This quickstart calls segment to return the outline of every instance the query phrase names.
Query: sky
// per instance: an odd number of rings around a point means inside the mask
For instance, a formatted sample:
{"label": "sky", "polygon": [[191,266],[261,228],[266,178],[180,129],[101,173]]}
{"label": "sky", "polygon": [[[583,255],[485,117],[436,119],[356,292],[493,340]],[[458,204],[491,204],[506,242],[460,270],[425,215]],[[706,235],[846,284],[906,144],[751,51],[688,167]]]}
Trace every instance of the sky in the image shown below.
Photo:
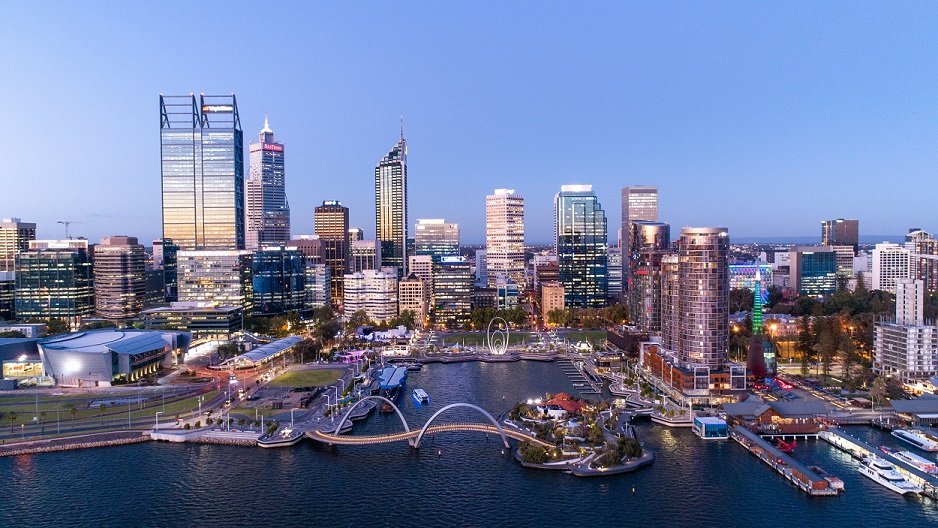
{"label": "sky", "polygon": [[463,243],[484,243],[484,199],[497,188],[513,188],[525,197],[527,244],[552,241],[553,197],[563,184],[592,184],[608,217],[610,242],[614,244],[621,218],[621,187],[629,185],[659,186],[659,219],[673,226],[728,226],[731,238],[817,236],[823,219],[857,218],[862,235],[899,235],[912,226],[938,231],[934,191],[938,162],[938,2],[340,2],[287,4],[250,2],[5,2],[0,22],[0,215],[38,223],[38,238],[64,238],[63,220],[75,221],[70,234],[94,239],[119,234],[139,237],[145,245],[161,235],[159,94],[236,94],[246,146],[269,116],[270,126],[286,147],[286,179],[294,234],[313,233],[313,207],[336,198],[350,208],[351,224],[374,236],[374,166],[398,140],[401,114],[408,145],[409,222],[432,217],[460,223]]}

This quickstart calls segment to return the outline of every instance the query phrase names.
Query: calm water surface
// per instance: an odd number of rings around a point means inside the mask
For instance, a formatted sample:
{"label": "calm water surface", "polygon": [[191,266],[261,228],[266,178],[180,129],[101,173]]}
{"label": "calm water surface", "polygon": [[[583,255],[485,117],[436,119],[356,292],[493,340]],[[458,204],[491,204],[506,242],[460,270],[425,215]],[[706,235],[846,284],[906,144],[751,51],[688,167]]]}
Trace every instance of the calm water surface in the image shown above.
{"label": "calm water surface", "polygon": [[[266,450],[222,446],[151,443],[0,459],[0,526],[338,526],[347,527],[452,526],[708,526],[837,527],[871,526],[938,527],[938,504],[926,498],[903,498],[856,473],[856,462],[822,441],[799,442],[795,455],[802,462],[820,465],[845,481],[847,492],[840,497],[812,498],[792,486],[734,442],[703,442],[686,430],[672,430],[648,423],[638,426],[640,438],[659,453],[654,465],[636,473],[601,479],[583,479],[560,473],[527,470],[502,453],[499,438],[471,433],[446,433],[435,437],[416,452],[403,443],[364,447],[326,447],[307,441],[292,448]],[[561,390],[576,393],[556,364],[524,363],[431,365],[409,375],[408,387],[426,389],[432,403],[420,407],[407,395],[399,400],[411,428],[421,426],[439,407],[456,402],[474,403],[499,416],[519,400]],[[379,415],[356,427],[356,433],[370,434],[401,429],[396,415]],[[898,445],[890,436],[864,427],[850,430],[874,444]],[[440,419],[482,421],[472,410],[456,409]]]}

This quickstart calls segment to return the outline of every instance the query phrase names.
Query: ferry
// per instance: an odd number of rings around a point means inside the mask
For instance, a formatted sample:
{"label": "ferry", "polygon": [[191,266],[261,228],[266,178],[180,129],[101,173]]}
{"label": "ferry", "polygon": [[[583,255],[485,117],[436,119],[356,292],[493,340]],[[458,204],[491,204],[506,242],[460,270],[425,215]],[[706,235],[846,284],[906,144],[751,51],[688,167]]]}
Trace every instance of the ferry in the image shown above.
{"label": "ferry", "polygon": [[892,464],[874,455],[863,459],[859,467],[860,473],[891,490],[901,494],[919,494],[923,492],[921,488],[909,482],[896,470]]}
{"label": "ferry", "polygon": [[938,438],[922,431],[911,429],[894,429],[891,434],[895,437],[923,450],[929,452],[938,452]]}
{"label": "ferry", "polygon": [[908,451],[902,451],[889,448],[885,446],[879,446],[881,451],[890,456],[922,471],[934,475],[938,475],[938,465],[935,463]]}
{"label": "ferry", "polygon": [[270,448],[292,446],[302,440],[304,432],[289,428],[285,428],[271,435],[265,434],[258,438],[257,445],[263,448]]}
{"label": "ferry", "polygon": [[422,389],[418,388],[413,390],[413,398],[419,403],[424,404],[429,403],[429,395]]}
{"label": "ferry", "polygon": [[823,469],[818,466],[809,466],[809,469],[815,472],[819,476],[825,479],[828,483],[831,489],[839,491],[844,491],[844,484],[842,480],[830,474]]}

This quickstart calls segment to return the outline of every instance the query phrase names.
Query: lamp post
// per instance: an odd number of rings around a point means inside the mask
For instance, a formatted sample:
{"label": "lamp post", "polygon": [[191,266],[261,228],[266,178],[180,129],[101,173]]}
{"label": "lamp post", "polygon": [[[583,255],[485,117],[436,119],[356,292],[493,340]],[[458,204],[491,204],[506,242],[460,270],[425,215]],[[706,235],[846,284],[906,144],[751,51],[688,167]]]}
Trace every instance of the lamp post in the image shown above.
{"label": "lamp post", "polygon": [[291,408],[290,410],[291,418],[291,430],[294,426],[294,411],[298,409],[294,408]]}
{"label": "lamp post", "polygon": [[161,411],[157,411],[155,414],[155,425],[154,429],[157,430],[158,430],[159,426],[158,420],[158,416],[164,413]]}

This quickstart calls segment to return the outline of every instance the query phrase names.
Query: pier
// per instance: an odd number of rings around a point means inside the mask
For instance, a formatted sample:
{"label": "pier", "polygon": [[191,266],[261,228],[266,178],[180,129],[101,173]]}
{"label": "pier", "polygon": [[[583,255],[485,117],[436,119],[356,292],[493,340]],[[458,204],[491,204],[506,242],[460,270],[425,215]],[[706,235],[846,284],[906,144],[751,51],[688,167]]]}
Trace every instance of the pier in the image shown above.
{"label": "pier", "polygon": [[860,460],[872,454],[890,462],[908,481],[921,487],[925,496],[934,499],[938,499],[938,478],[930,475],[902,461],[886,455],[874,447],[848,434],[840,429],[829,429],[818,433],[818,436],[837,448],[849,454],[854,458]]}
{"label": "pier", "polygon": [[761,437],[741,426],[737,425],[730,430],[730,437],[732,438],[799,488],[812,496],[829,496],[838,494],[839,490],[833,488],[828,480],[798,462],[791,457],[777,449]]}
{"label": "pier", "polygon": [[585,361],[582,368],[576,364],[576,358],[559,362],[561,369],[573,383],[578,392],[582,394],[593,394],[600,395],[602,392],[602,384],[595,381],[592,374],[587,369]]}

